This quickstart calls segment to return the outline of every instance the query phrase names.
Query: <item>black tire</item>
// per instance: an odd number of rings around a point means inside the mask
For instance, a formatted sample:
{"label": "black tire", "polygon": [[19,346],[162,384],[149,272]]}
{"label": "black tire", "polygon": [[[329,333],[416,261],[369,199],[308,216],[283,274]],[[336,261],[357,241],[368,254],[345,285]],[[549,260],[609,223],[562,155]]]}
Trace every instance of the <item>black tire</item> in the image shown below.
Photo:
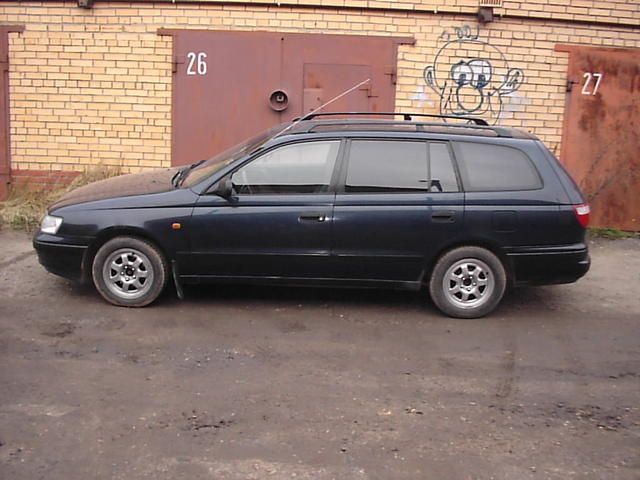
{"label": "black tire", "polygon": [[99,249],[94,258],[92,266],[92,274],[93,282],[97,290],[104,299],[117,306],[134,307],[143,307],[155,301],[164,289],[169,275],[167,263],[162,254],[156,246],[145,240],[129,236],[122,236],[111,239]]}
{"label": "black tire", "polygon": [[442,255],[437,262],[432,272],[429,284],[429,290],[432,300],[440,311],[451,317],[469,319],[482,317],[492,312],[499,304],[504,294],[507,281],[506,270],[498,257],[487,249],[469,246],[456,248]]}

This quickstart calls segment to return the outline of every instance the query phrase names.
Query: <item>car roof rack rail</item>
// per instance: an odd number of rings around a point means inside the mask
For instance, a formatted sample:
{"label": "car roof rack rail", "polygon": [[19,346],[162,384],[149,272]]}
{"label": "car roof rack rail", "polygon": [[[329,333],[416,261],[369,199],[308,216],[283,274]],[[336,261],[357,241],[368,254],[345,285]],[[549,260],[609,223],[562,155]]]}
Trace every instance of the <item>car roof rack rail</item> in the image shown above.
{"label": "car roof rack rail", "polygon": [[357,127],[379,126],[398,127],[409,125],[415,127],[416,132],[429,132],[429,128],[445,128],[449,129],[449,133],[462,135],[467,134],[469,130],[475,130],[485,133],[492,132],[496,137],[510,138],[514,138],[513,130],[506,127],[488,126],[468,124],[448,124],[429,122],[385,121],[372,119],[366,120],[347,120],[342,121],[338,120],[327,120],[320,123],[315,123],[298,132],[301,133],[311,133],[322,128],[335,127],[335,128],[352,126]]}
{"label": "car roof rack rail", "polygon": [[295,119],[292,121],[305,121],[320,117],[339,116],[402,116],[405,121],[412,121],[414,117],[433,118],[465,120],[478,126],[489,126],[488,122],[483,119],[474,117],[447,115],[427,114],[404,112],[329,112],[327,113],[311,113]]}

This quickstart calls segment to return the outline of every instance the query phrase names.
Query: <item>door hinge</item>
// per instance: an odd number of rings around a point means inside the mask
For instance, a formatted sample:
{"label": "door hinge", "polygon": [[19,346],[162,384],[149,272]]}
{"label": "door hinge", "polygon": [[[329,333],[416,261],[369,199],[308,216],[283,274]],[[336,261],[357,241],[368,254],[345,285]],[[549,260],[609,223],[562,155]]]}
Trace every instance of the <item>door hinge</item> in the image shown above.
{"label": "door hinge", "polygon": [[395,66],[385,66],[384,75],[389,75],[392,85],[396,85],[397,81],[397,70]]}
{"label": "door hinge", "polygon": [[374,88],[373,88],[373,87],[370,81],[370,83],[359,88],[360,91],[365,91],[367,95],[368,98],[376,98],[379,96]]}
{"label": "door hinge", "polygon": [[178,69],[178,65],[180,64],[184,64],[185,62],[185,57],[182,55],[177,55],[173,57],[172,64],[172,73],[176,73]]}

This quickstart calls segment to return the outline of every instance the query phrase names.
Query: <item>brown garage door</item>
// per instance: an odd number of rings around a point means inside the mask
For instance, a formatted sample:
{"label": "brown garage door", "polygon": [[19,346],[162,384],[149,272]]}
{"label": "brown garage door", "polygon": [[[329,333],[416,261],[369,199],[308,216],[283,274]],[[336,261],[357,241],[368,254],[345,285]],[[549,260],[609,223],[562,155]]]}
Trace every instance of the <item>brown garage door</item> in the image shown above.
{"label": "brown garage door", "polygon": [[613,227],[631,231],[640,231],[640,118],[640,49],[607,49],[573,46],[558,46],[557,50],[570,52],[568,75],[568,90],[561,159],[589,198],[592,208],[592,225],[600,227]]}
{"label": "brown garage door", "polygon": [[186,164],[209,157],[267,128],[292,119],[317,107],[342,92],[368,78],[371,82],[331,105],[326,111],[392,111],[395,103],[395,72],[398,43],[413,43],[413,40],[400,38],[258,32],[171,30],[161,30],[159,34],[169,34],[174,36],[173,124],[172,165]]}
{"label": "brown garage door", "polygon": [[0,26],[0,200],[6,198],[11,177],[10,160],[9,119],[9,93],[8,72],[9,68],[8,45],[8,33],[13,32],[21,32],[25,28],[21,26]]}

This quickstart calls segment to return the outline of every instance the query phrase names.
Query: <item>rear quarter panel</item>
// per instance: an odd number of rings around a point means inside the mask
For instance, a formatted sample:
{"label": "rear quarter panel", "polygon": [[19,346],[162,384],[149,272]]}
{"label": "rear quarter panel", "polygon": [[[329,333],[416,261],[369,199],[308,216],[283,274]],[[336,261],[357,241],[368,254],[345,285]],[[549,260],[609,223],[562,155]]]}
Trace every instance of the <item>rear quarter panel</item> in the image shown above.
{"label": "rear quarter panel", "polygon": [[525,246],[559,245],[574,243],[581,240],[575,236],[575,228],[578,224],[573,213],[570,200],[554,169],[533,140],[515,139],[504,140],[476,139],[477,142],[493,143],[516,148],[527,155],[539,173],[542,181],[542,188],[534,190],[477,192],[465,192],[465,232],[472,238],[485,240],[502,248]]}

